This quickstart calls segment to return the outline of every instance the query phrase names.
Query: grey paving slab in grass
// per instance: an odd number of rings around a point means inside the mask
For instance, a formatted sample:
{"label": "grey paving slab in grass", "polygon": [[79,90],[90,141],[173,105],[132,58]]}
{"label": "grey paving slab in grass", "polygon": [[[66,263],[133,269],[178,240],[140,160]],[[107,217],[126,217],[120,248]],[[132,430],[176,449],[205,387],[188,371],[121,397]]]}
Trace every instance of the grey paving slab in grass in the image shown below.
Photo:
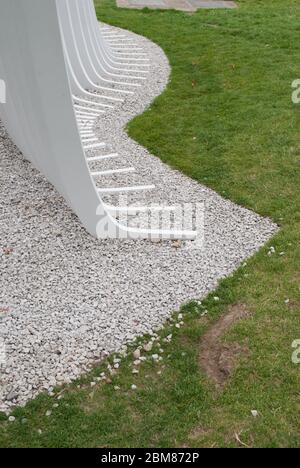
{"label": "grey paving slab in grass", "polygon": [[200,0],[188,0],[190,4],[194,6],[196,9],[205,8],[215,9],[216,8],[236,8],[237,4],[233,1],[222,1],[210,0],[206,1]]}
{"label": "grey paving slab in grass", "polygon": [[138,6],[145,7],[145,4],[153,7],[166,7],[168,6],[166,2],[163,0],[128,0],[128,3],[133,6]]}
{"label": "grey paving slab in grass", "polygon": [[117,0],[117,5],[122,8],[144,8],[146,7],[152,9],[173,9],[185,11],[189,11],[193,12],[199,9],[210,9],[227,8],[231,9],[237,7],[237,5],[234,1],[218,0]]}

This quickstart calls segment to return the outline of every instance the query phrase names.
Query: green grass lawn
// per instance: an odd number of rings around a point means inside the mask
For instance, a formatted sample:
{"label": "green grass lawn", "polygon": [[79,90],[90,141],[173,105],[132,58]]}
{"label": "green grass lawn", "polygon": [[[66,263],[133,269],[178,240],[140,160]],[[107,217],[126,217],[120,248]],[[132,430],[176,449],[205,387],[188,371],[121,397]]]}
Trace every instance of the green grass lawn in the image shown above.
{"label": "green grass lawn", "polygon": [[[96,0],[97,12],[102,20],[147,36],[163,48],[172,66],[171,82],[168,88],[143,115],[129,124],[129,135],[167,163],[228,198],[276,221],[282,227],[277,236],[239,271],[221,283],[217,292],[207,298],[202,305],[210,312],[202,319],[195,303],[183,307],[186,325],[175,333],[173,342],[165,346],[164,368],[159,364],[144,364],[138,377],[133,378],[129,364],[132,359],[125,360],[112,385],[100,384],[91,390],[89,382],[104,369],[99,367],[77,389],[77,384],[67,388],[50,418],[44,416],[57,400],[44,395],[14,413],[17,419],[13,424],[0,417],[0,446],[87,447],[182,447],[239,447],[236,433],[244,444],[253,447],[300,447],[300,367],[291,362],[291,342],[300,337],[300,209],[300,106],[291,103],[292,81],[300,76],[300,0],[241,0],[237,10],[200,11],[194,14],[170,11],[130,10],[117,9],[113,0]],[[217,391],[199,369],[199,347],[203,334],[230,306],[243,303],[252,315],[235,325],[224,339],[248,345],[249,353],[241,358],[233,375],[223,391]],[[277,252],[268,256],[269,246],[274,246]],[[256,419],[250,414],[255,408],[259,415]],[[134,381],[137,386],[136,392],[129,389]],[[220,302],[213,301],[216,295],[220,297]]]}

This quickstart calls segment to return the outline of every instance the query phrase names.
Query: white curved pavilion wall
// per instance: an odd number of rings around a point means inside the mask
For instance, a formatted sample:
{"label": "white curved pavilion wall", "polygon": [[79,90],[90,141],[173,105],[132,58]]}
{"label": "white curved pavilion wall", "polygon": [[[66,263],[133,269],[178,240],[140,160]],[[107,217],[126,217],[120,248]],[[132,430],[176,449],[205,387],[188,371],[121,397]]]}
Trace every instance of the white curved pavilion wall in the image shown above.
{"label": "white curved pavilion wall", "polygon": [[[6,85],[6,103],[0,103],[0,116],[11,138],[29,161],[45,175],[61,194],[79,218],[89,233],[100,238],[195,238],[195,233],[190,231],[158,230],[132,228],[119,224],[114,216],[117,212],[115,208],[104,204],[99,194],[104,191],[96,185],[87,162],[86,154],[90,147],[83,135],[105,108],[134,92],[125,87],[138,86],[137,79],[143,76],[132,77],[132,73],[143,72],[146,65],[135,63],[145,59],[133,58],[127,61],[112,51],[101,36],[92,0],[0,0],[0,76]],[[122,72],[130,73],[118,83],[112,77],[106,79],[103,73],[110,73],[116,64]],[[84,95],[88,108],[79,105],[80,98],[74,94]],[[105,143],[97,143],[90,146],[105,147]],[[122,90],[117,87],[122,84]],[[123,67],[130,67],[128,71]],[[136,186],[129,189],[136,190]],[[92,97],[93,101],[86,99]]]}

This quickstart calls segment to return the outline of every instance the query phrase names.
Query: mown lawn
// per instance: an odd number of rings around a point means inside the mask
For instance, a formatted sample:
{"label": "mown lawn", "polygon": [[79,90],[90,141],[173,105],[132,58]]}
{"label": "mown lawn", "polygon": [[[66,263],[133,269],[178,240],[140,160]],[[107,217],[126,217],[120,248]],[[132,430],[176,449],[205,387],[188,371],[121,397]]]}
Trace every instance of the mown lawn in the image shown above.
{"label": "mown lawn", "polygon": [[[159,44],[167,54],[173,69],[169,87],[142,116],[135,119],[129,126],[130,135],[167,163],[232,200],[274,220],[282,227],[279,234],[250,261],[230,278],[222,282],[217,292],[207,298],[203,304],[209,313],[201,319],[201,309],[193,303],[183,308],[186,324],[183,328],[174,332],[175,337],[171,344],[165,345],[164,366],[150,363],[143,365],[140,376],[133,378],[129,364],[133,359],[125,360],[112,385],[100,384],[91,390],[89,382],[104,369],[98,368],[78,390],[76,385],[66,389],[64,396],[50,418],[45,417],[46,411],[52,407],[56,399],[43,395],[23,409],[15,410],[16,423],[8,423],[4,415],[0,424],[0,446],[87,447],[175,447],[236,447],[242,444],[252,447],[300,447],[300,365],[292,364],[292,341],[300,337],[300,209],[300,131],[300,107],[291,102],[291,82],[300,76],[300,5],[298,0],[240,0],[238,10],[199,11],[193,15],[174,11],[119,10],[113,0],[96,0],[97,12],[102,20],[144,35]],[[233,375],[223,391],[216,391],[199,368],[199,344],[205,330],[234,304],[244,304],[252,315],[238,324],[226,336],[226,340],[248,345],[249,353],[241,358]],[[275,254],[268,256],[270,245],[275,248]],[[260,413],[256,419],[251,414],[252,409]],[[129,389],[134,381],[138,390]],[[219,302],[213,300],[217,294]]]}

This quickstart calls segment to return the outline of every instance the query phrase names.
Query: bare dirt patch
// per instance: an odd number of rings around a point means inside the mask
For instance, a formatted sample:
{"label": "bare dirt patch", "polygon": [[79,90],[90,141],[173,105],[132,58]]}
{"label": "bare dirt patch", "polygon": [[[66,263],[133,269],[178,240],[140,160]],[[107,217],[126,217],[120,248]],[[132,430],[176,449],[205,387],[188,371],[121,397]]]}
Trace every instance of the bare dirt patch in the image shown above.
{"label": "bare dirt patch", "polygon": [[200,354],[200,358],[199,358],[201,369],[205,372],[209,379],[213,381],[217,387],[223,387],[231,375],[235,367],[239,356],[247,354],[248,350],[247,346],[236,343],[224,343],[222,339],[226,332],[237,322],[249,316],[249,312],[244,304],[236,304],[230,308],[228,313],[219,319],[209,330],[204,336],[201,343]]}

